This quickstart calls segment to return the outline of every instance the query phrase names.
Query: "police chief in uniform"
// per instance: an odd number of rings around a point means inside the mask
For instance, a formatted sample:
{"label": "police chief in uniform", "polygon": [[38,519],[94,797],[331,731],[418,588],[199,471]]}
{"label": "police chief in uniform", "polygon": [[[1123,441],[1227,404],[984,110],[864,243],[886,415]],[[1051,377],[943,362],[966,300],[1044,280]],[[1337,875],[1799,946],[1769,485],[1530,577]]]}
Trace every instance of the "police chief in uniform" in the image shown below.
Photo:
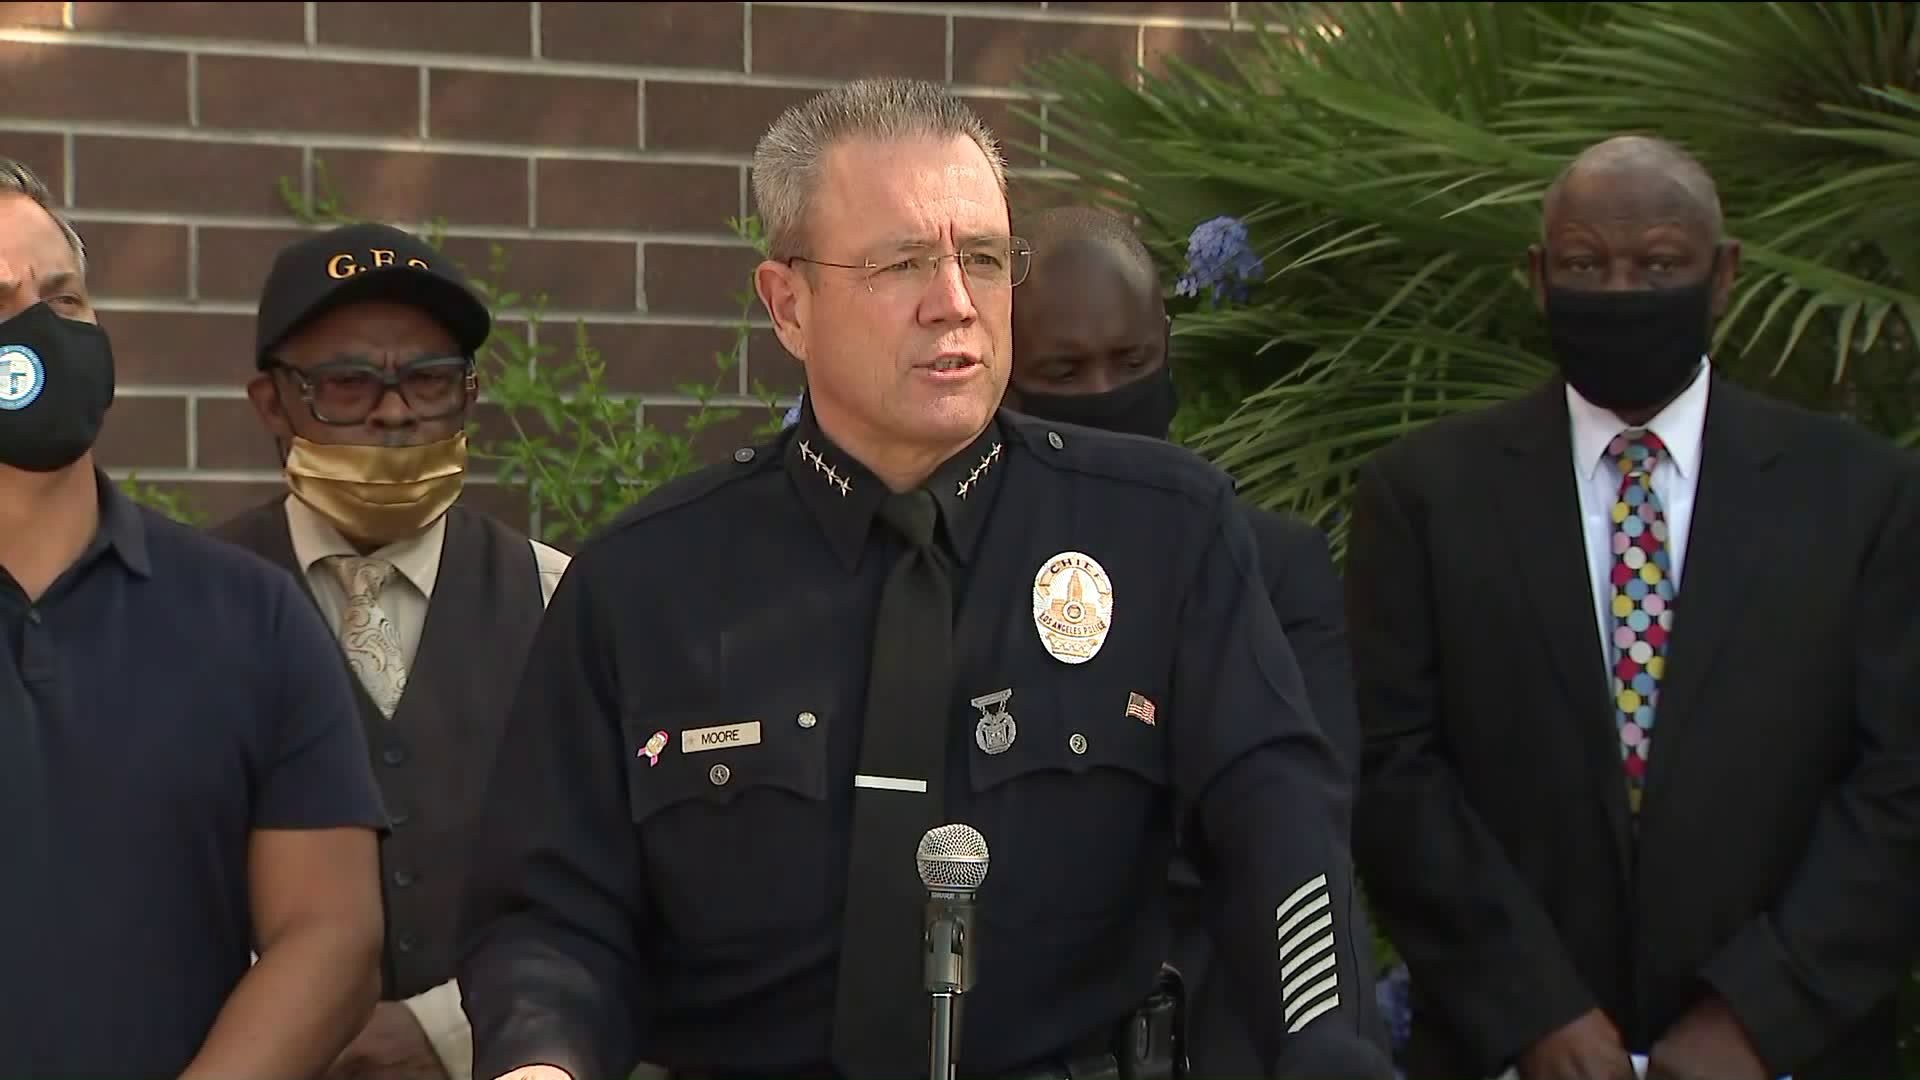
{"label": "police chief in uniform", "polygon": [[421,238],[382,223],[353,223],[301,238],[279,252],[262,288],[256,322],[255,374],[246,388],[264,429],[282,449],[288,490],[220,525],[215,532],[292,572],[338,639],[335,657],[314,657],[314,663],[343,663],[354,672],[357,703],[394,828],[381,851],[386,916],[383,1002],[334,1070],[367,1078],[469,1075],[470,1040],[453,976],[454,920],[484,780],[525,654],[568,557],[461,503],[468,457],[465,422],[477,397],[475,357],[491,333],[491,314],[457,268]]}
{"label": "police chief in uniform", "polygon": [[1010,231],[999,150],[984,124],[941,88],[914,81],[856,81],[787,111],[759,144],[753,182],[772,248],[756,282],[782,342],[808,369],[803,416],[773,442],[655,491],[576,555],[536,640],[489,791],[487,842],[470,880],[459,967],[479,1075],[602,1080],[645,1058],[685,1077],[927,1076],[929,1012],[921,981],[923,888],[913,865],[920,836],[947,821],[976,827],[992,852],[977,919],[978,982],[966,996],[955,1065],[961,1077],[1112,1075],[1131,1042],[1114,1038],[1156,988],[1167,949],[1168,858],[1180,828],[1220,883],[1216,931],[1237,975],[1268,1076],[1385,1080],[1391,1066],[1359,1030],[1354,996],[1370,992],[1344,946],[1354,902],[1345,862],[1349,795],[1260,582],[1252,537],[1226,476],[1169,445],[1047,424],[996,409],[1009,374],[1010,301],[1032,254]]}

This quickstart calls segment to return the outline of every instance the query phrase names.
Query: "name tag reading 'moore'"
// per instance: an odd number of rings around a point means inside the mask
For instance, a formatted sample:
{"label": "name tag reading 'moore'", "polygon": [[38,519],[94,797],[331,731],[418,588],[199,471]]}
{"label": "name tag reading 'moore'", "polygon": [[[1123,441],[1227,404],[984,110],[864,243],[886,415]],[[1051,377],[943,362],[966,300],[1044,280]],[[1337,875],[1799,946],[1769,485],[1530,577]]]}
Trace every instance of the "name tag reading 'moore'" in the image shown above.
{"label": "name tag reading 'moore'", "polygon": [[761,722],[755,721],[739,724],[686,730],[682,734],[683,754],[732,747],[755,745],[761,743]]}

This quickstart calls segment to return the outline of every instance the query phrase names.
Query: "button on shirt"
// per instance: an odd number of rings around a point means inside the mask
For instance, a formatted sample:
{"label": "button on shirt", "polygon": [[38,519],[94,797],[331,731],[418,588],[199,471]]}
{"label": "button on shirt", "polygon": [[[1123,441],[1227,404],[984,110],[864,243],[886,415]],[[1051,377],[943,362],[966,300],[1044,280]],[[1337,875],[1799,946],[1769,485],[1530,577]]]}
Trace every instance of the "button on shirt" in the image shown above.
{"label": "button on shirt", "polygon": [[190,1062],[252,959],[247,846],[254,830],[384,826],[348,679],[340,664],[319,662],[333,648],[326,629],[292,578],[267,562],[132,504],[101,474],[99,533],[80,559],[35,602],[0,570],[0,722],[9,726],[0,760],[0,790],[36,792],[34,807],[14,809],[0,840],[7,887],[0,891],[0,931],[11,992],[0,1012],[0,1041],[10,1072],[38,1077],[173,1078]]}
{"label": "button on shirt", "polygon": [[[885,487],[830,440],[809,411],[773,444],[659,489],[582,551],[552,600],[501,750],[463,925],[460,977],[475,1034],[476,1076],[549,1061],[580,1077],[621,1076],[638,1058],[683,1071],[826,1076],[871,635],[882,584],[903,543],[874,521]],[[1391,1067],[1361,1038],[1350,1002],[1371,989],[1345,949],[1353,900],[1345,872],[1347,801],[1343,772],[1308,710],[1301,680],[1259,579],[1252,536],[1226,477],[1172,445],[1038,423],[1006,411],[927,481],[940,507],[940,541],[957,566],[954,686],[946,715],[923,718],[948,729],[948,816],[980,830],[993,860],[979,899],[979,980],[968,996],[959,1057],[962,1077],[1057,1062],[1070,1047],[1120,1021],[1148,995],[1167,947],[1167,867],[1176,826],[1186,823],[1219,875],[1223,956],[1245,979],[1255,1036],[1287,1076],[1387,1077]],[[1112,600],[1100,648],[1068,661],[1087,639],[1045,641],[1040,623],[1081,625]]]}
{"label": "button on shirt", "polygon": [[[1611,625],[1612,508],[1618,500],[1621,475],[1606,451],[1614,437],[1631,427],[1614,414],[1587,401],[1569,386],[1566,390],[1574,468],[1595,607],[1598,643],[1606,670],[1614,666],[1614,652],[1608,629]],[[1705,362],[1695,380],[1644,427],[1658,436],[1667,450],[1651,475],[1652,486],[1660,501],[1669,536],[1668,551],[1675,587],[1680,586],[1702,461],[1704,429],[1712,376]]]}

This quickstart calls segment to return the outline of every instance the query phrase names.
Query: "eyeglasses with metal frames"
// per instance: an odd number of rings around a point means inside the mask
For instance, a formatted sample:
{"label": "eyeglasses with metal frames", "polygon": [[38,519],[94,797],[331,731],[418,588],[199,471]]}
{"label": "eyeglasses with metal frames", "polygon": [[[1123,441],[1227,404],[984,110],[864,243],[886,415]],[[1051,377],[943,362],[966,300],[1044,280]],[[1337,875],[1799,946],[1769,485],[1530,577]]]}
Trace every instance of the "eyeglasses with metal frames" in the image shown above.
{"label": "eyeglasses with metal frames", "polygon": [[1014,236],[970,244],[962,251],[948,253],[926,252],[888,256],[886,262],[870,259],[860,263],[833,262],[802,256],[790,256],[787,264],[802,263],[840,269],[866,271],[864,281],[870,292],[891,291],[898,288],[923,289],[935,278],[942,262],[953,259],[969,283],[994,288],[1014,288],[1025,280],[1031,268],[1033,249],[1024,241]]}

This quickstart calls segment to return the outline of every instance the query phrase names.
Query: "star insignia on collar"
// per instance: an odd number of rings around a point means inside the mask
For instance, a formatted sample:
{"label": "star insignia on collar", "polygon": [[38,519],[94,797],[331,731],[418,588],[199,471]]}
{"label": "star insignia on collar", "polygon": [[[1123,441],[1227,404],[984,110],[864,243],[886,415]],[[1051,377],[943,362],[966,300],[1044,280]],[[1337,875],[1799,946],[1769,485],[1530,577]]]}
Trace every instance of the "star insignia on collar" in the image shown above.
{"label": "star insignia on collar", "polygon": [[1002,451],[1002,444],[995,442],[988,453],[984,454],[965,480],[959,482],[957,493],[960,498],[966,498],[975,484],[998,459]]}
{"label": "star insignia on collar", "polygon": [[850,479],[839,474],[836,469],[827,463],[822,455],[812,449],[809,441],[802,440],[798,445],[803,458],[818,472],[824,476],[831,487],[837,487],[844,498],[850,494]]}

